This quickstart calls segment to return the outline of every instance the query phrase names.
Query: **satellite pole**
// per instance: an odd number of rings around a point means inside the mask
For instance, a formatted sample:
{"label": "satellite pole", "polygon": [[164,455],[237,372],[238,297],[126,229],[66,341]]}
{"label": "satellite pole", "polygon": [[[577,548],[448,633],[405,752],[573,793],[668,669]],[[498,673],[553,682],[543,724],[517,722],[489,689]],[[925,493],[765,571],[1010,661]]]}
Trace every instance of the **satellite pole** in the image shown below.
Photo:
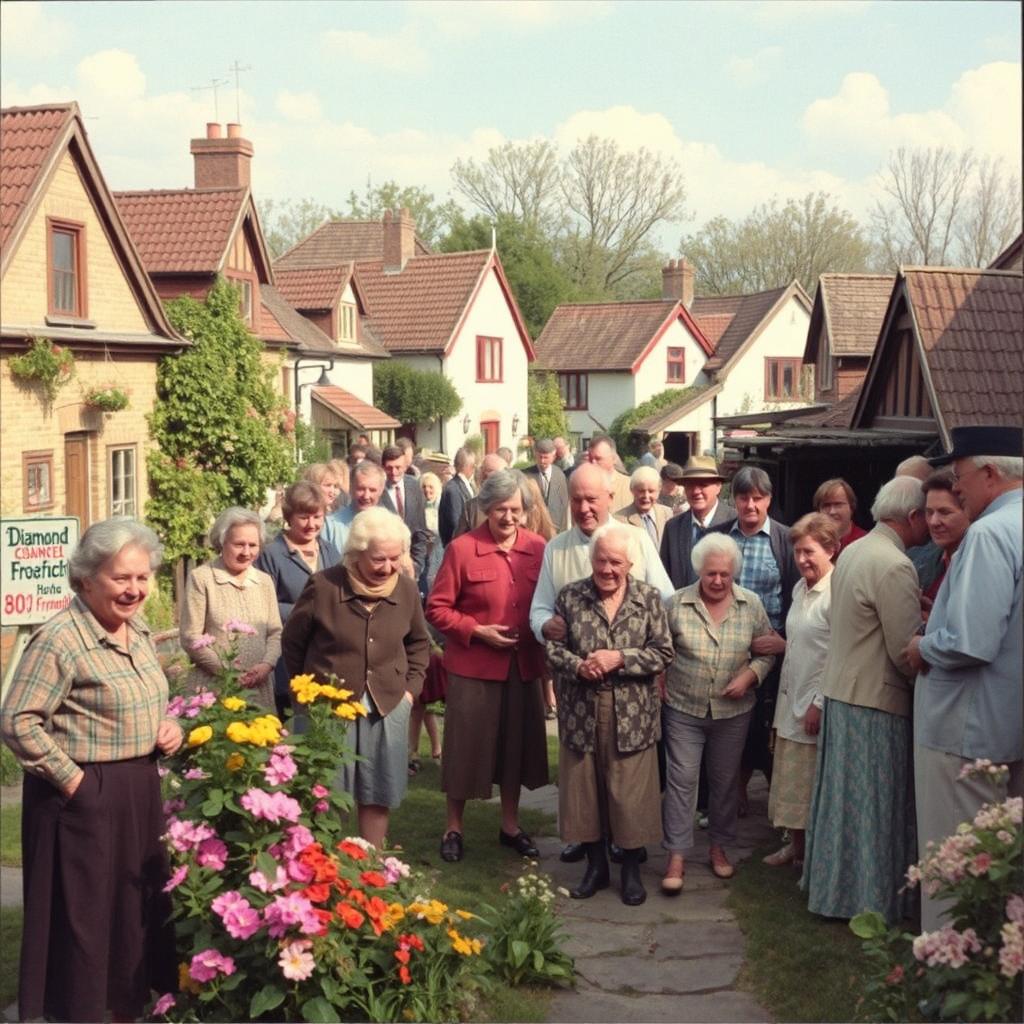
{"label": "satellite pole", "polygon": [[192,87],[190,91],[212,91],[215,110],[215,121],[219,124],[219,113],[218,90],[221,87],[230,83],[226,80],[221,80],[212,78],[209,85],[196,87]]}
{"label": "satellite pole", "polygon": [[228,68],[228,72],[234,75],[236,94],[236,123],[241,123],[240,110],[240,73],[252,70],[250,65],[241,66],[236,58],[233,65]]}

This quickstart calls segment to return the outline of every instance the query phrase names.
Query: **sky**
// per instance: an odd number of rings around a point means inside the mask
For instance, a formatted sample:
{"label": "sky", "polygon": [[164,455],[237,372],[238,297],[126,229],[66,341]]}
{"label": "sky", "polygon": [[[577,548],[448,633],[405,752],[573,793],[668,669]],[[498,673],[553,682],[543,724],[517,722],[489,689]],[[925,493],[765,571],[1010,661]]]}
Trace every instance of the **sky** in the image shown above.
{"label": "sky", "polygon": [[[678,161],[686,179],[688,220],[668,229],[666,242],[718,215],[741,218],[759,203],[825,190],[861,218],[870,210],[879,171],[894,147],[946,145],[1002,159],[1019,175],[1022,143],[1020,6],[1015,2],[895,2],[891,0],[715,0],[574,0],[364,2],[360,1],[79,3],[0,3],[0,99],[5,107],[77,99],[99,164],[113,189],[185,187],[193,183],[189,139],[204,135],[206,121],[242,121],[244,135],[254,143],[253,188],[258,198],[315,200],[342,208],[350,190],[389,180],[424,187],[443,200],[451,195],[450,167],[456,159],[477,158],[506,140],[551,139],[564,151],[590,133],[612,136],[625,148],[645,147]],[[221,80],[215,111],[210,81]],[[237,92],[230,66],[242,65]]]}

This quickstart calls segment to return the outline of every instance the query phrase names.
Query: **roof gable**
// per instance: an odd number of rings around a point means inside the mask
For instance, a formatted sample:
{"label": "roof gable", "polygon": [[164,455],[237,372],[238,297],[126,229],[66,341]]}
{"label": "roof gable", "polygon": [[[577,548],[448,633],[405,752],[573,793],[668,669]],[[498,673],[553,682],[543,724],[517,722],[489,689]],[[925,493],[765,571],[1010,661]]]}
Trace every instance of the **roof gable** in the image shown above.
{"label": "roof gable", "polygon": [[350,263],[311,268],[285,269],[275,266],[275,285],[283,297],[296,309],[308,311],[321,311],[335,309],[353,275],[353,267]]}
{"label": "roof gable", "polygon": [[[374,261],[383,260],[383,221],[378,220],[329,220],[320,225],[313,233],[290,249],[275,261],[275,269],[292,270],[342,265],[351,262]],[[431,250],[417,235],[414,253],[417,257],[431,254]]]}
{"label": "roof gable", "polygon": [[819,340],[823,326],[829,341],[829,351],[832,356],[870,356],[874,350],[895,278],[891,275],[828,273],[820,276],[812,311],[804,357],[805,362],[812,363],[817,361]]}
{"label": "roof gable", "polygon": [[993,260],[988,269],[1001,270],[1015,270],[1020,272],[1024,263],[1024,233],[1021,233],[1008,245],[1006,249]]}

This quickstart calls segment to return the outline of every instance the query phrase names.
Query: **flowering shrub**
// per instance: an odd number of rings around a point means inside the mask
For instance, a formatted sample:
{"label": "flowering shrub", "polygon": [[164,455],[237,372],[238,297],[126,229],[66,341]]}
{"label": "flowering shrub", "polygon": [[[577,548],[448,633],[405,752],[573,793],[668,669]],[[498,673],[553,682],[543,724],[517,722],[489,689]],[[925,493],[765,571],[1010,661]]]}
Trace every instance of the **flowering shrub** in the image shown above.
{"label": "flowering shrub", "polygon": [[292,691],[303,712],[299,730],[288,728],[276,716],[250,704],[237,682],[235,638],[248,627],[232,622],[221,658],[224,665],[217,692],[201,689],[175,695],[168,710],[185,728],[186,740],[166,781],[167,841],[174,871],[166,887],[172,896],[178,939],[180,992],[161,994],[150,1013],[172,1020],[448,1020],[457,1018],[461,1003],[483,985],[481,922],[472,912],[453,909],[419,891],[424,888],[401,859],[342,833],[341,813],[350,807],[350,798],[330,785],[339,767],[353,758],[345,743],[344,722],[366,712],[349,691],[306,675],[293,678]]}
{"label": "flowering shrub", "polygon": [[49,338],[34,338],[25,354],[11,357],[9,363],[10,371],[14,377],[39,383],[48,400],[52,402],[61,388],[71,379],[75,362],[73,354],[70,350],[54,344]]}
{"label": "flowering shrub", "polygon": [[[1024,968],[1024,868],[1022,861],[1022,798],[1015,797],[982,806],[971,822],[961,824],[956,833],[938,844],[929,843],[924,859],[907,870],[908,883],[947,901],[946,923],[938,930],[915,936],[897,929],[888,929],[878,913],[859,914],[849,925],[864,942],[865,952],[877,970],[869,981],[861,1008],[862,1020],[955,1020],[1018,1021],[1022,1019],[1021,973]],[[966,767],[962,775],[980,774],[997,782],[1006,777],[1007,769],[982,759]]]}
{"label": "flowering shrub", "polygon": [[102,387],[94,387],[85,394],[83,400],[86,405],[108,412],[121,411],[129,406],[129,397],[125,391],[112,385]]}

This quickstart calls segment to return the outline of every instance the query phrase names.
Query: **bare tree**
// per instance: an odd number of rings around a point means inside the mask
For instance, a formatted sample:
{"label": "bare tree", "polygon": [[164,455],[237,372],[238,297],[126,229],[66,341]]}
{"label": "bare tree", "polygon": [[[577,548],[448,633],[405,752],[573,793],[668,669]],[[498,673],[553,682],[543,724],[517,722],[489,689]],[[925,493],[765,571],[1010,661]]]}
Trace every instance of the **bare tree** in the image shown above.
{"label": "bare tree", "polygon": [[986,158],[978,161],[974,187],[965,206],[957,228],[960,261],[964,266],[985,267],[1003,251],[1020,231],[1022,200],[1020,179],[1008,172],[1002,159]]}
{"label": "bare tree", "polygon": [[325,221],[340,216],[337,211],[311,198],[278,200],[268,198],[257,200],[257,209],[266,242],[272,259],[276,259],[292,247],[307,237]]}

